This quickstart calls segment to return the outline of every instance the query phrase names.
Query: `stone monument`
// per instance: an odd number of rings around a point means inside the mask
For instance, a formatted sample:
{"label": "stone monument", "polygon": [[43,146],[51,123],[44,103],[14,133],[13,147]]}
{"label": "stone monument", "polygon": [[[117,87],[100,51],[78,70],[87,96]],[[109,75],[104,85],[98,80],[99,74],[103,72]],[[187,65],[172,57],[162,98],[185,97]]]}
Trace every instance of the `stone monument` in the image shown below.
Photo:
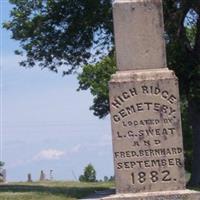
{"label": "stone monument", "polygon": [[45,181],[46,180],[46,176],[43,170],[41,170],[40,175],[40,179],[38,180],[42,181]]}
{"label": "stone monument", "polygon": [[7,174],[6,169],[3,169],[2,172],[3,177],[3,181],[5,184],[7,180],[6,176],[7,178]]}
{"label": "stone monument", "polygon": [[6,183],[6,169],[0,168],[0,183]]}
{"label": "stone monument", "polygon": [[50,174],[48,175],[51,177],[49,177],[52,182],[53,180],[53,170],[50,170]]}
{"label": "stone monument", "polygon": [[168,69],[166,63],[166,54],[164,34],[163,11],[161,0],[115,0],[113,3],[113,9],[117,65],[118,69],[117,73],[113,75],[109,84],[110,104],[112,127],[113,149],[116,186],[116,195],[105,198],[112,200],[116,199],[149,200],[200,200],[200,193],[185,189],[185,177],[183,148],[178,84],[178,80],[174,72]]}
{"label": "stone monument", "polygon": [[30,172],[27,176],[27,182],[29,183],[33,182],[32,179],[31,173]]}

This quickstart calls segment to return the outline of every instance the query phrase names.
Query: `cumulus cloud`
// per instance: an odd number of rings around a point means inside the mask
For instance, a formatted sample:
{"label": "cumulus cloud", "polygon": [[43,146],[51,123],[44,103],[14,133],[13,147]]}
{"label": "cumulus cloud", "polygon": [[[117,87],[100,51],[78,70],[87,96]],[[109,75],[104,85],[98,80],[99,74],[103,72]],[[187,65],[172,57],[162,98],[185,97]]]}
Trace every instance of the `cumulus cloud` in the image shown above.
{"label": "cumulus cloud", "polygon": [[45,149],[47,150],[43,150],[40,152],[35,156],[34,156],[33,160],[58,160],[65,155],[65,152],[60,150],[52,149]]}

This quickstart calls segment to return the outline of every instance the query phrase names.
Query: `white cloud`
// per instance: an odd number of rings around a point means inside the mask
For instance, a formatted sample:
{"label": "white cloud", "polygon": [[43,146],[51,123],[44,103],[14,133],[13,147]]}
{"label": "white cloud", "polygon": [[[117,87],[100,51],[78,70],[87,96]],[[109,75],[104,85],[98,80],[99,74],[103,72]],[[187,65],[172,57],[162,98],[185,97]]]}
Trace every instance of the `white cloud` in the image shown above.
{"label": "white cloud", "polygon": [[81,146],[80,144],[79,144],[75,146],[71,149],[71,153],[76,153],[80,152]]}
{"label": "white cloud", "polygon": [[65,152],[63,151],[58,150],[54,149],[46,149],[48,150],[43,150],[40,152],[35,156],[34,156],[33,160],[58,160],[65,155]]}

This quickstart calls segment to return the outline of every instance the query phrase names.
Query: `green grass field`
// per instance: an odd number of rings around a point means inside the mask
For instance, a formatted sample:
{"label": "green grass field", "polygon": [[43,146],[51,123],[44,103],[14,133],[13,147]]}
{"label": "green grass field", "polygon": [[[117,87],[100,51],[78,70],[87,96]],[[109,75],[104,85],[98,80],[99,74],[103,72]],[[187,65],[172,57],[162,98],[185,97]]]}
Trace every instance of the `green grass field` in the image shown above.
{"label": "green grass field", "polygon": [[114,187],[114,183],[102,183],[104,182],[96,183],[91,183],[69,182],[64,182],[58,181],[60,182],[46,182],[24,183],[14,183],[10,184],[0,185],[0,200],[73,200],[82,198],[86,197],[91,194],[95,191],[100,191],[108,189]]}
{"label": "green grass field", "polygon": [[79,199],[87,196],[95,191],[99,191],[107,189],[113,187],[113,183],[90,183],[68,182],[62,182],[58,181],[60,182],[46,182],[24,183],[15,183],[3,185],[0,185],[0,200],[66,200]]}

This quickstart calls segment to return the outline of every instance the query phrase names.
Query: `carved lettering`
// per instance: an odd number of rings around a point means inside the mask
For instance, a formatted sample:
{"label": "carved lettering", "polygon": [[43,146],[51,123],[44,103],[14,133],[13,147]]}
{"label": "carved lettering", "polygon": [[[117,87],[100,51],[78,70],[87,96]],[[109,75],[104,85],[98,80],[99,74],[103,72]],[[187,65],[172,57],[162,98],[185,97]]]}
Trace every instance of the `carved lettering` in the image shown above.
{"label": "carved lettering", "polygon": [[123,103],[130,98],[138,95],[136,88],[131,88],[133,89],[129,89],[129,90],[124,92],[119,96],[112,101],[111,105],[115,108],[117,109],[120,108],[120,107],[122,104]]}
{"label": "carved lettering", "polygon": [[[148,173],[142,171],[138,173],[136,173],[132,172],[131,175],[131,181],[133,185],[137,183],[142,184],[147,181],[151,181],[151,183],[156,183],[161,181],[164,182],[168,182],[172,181],[172,177],[171,179],[170,175],[170,171],[166,170],[160,172],[158,171],[151,171]],[[176,181],[176,179],[173,180],[173,181]]]}
{"label": "carved lettering", "polygon": [[[147,191],[150,187],[154,191],[169,184],[179,186],[180,184],[180,180],[183,180],[179,172],[183,170],[184,166],[183,151],[180,129],[179,111],[178,108],[178,94],[167,80],[167,84],[171,87],[165,87],[163,80],[159,82],[151,80],[140,81],[136,84],[122,83],[113,87],[114,92],[110,95],[113,95],[110,102],[111,108],[111,115],[113,130],[114,156],[115,169],[117,172],[118,184],[121,184],[120,180],[124,177],[127,182],[123,185],[125,190],[128,192],[130,187],[134,191]],[[127,179],[129,174],[129,179]]]}
{"label": "carved lettering", "polygon": [[128,139],[131,138],[135,138],[140,137],[140,139],[146,137],[155,137],[164,136],[162,135],[167,136],[174,135],[176,132],[175,128],[174,128],[168,127],[170,128],[156,129],[142,129],[134,131],[135,130],[128,130],[128,131],[123,133],[117,132],[117,138],[119,139],[125,137]]}
{"label": "carved lettering", "polygon": [[161,97],[162,98],[171,104],[172,104],[176,103],[177,99],[174,95],[169,93],[167,90],[163,90],[163,92],[159,87],[149,86],[143,85],[142,88],[142,93],[146,95],[160,95]]}
{"label": "carved lettering", "polygon": [[[167,148],[149,149],[140,149],[136,151],[137,150],[130,150],[126,151],[114,152],[114,155],[115,159],[131,158],[138,157],[159,157],[175,155],[179,155],[183,153],[183,149],[180,147],[173,147],[171,148]],[[167,159],[169,160],[169,163],[171,163],[171,159]]]}
{"label": "carved lettering", "polygon": [[153,112],[157,112],[161,114],[164,114],[170,116],[174,116],[176,114],[176,110],[170,106],[161,104],[159,103],[150,103],[144,102],[146,103],[137,103],[126,107],[120,110],[115,114],[113,116],[113,121],[117,123],[124,119],[133,114],[135,114],[139,112],[146,112],[148,111]]}
{"label": "carved lettering", "polygon": [[144,160],[131,161],[123,162],[117,162],[117,166],[119,166],[121,167],[117,169],[131,169],[139,167],[140,168],[149,168],[154,167],[152,168],[167,167],[172,166],[183,167],[183,164],[180,158],[174,158],[168,159],[162,158],[164,159],[160,159],[154,160],[156,159]]}
{"label": "carved lettering", "polygon": [[[177,97],[176,99],[175,95],[171,94],[166,90],[162,90],[158,87],[150,86],[143,85],[142,87],[141,85],[142,94],[145,95],[154,95],[158,96],[159,95],[165,100],[169,103],[173,105],[174,104],[177,102]],[[126,101],[131,98],[133,98],[138,95],[139,95],[137,90],[136,88],[132,88],[126,91],[122,92],[122,94],[118,96],[113,100],[111,104],[115,109],[119,109],[125,101]],[[151,102],[145,102],[146,106],[149,107],[153,103]],[[141,107],[140,107],[139,110],[143,108]]]}

